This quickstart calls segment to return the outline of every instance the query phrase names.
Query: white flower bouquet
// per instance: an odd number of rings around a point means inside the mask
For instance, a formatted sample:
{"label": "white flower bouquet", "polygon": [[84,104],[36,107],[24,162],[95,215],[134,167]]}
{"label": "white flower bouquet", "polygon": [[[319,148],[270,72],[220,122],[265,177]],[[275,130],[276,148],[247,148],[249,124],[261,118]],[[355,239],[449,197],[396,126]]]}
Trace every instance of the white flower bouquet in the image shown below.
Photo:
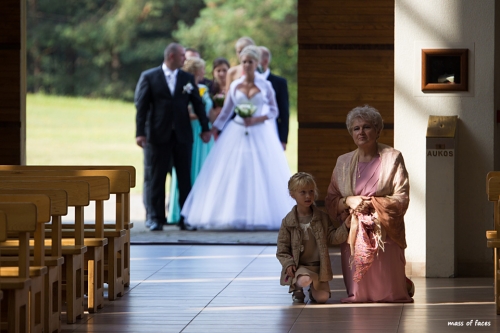
{"label": "white flower bouquet", "polygon": [[[255,112],[257,108],[256,107],[256,106],[250,103],[242,103],[244,104],[240,104],[235,107],[235,113],[241,117],[243,118],[247,118],[252,116]],[[246,128],[245,133],[247,135],[248,135],[248,131]]]}
{"label": "white flower bouquet", "polygon": [[243,103],[245,104],[240,104],[236,106],[235,111],[236,114],[243,118],[247,118],[252,116],[255,112],[257,108],[256,107],[256,106],[250,103]]}

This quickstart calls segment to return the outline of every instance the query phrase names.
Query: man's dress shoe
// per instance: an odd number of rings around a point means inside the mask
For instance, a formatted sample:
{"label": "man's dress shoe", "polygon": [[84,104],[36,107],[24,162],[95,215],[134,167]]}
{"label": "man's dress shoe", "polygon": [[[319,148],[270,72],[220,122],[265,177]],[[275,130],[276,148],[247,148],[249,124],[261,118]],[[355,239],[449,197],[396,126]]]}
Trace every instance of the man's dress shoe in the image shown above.
{"label": "man's dress shoe", "polygon": [[152,221],[149,228],[151,232],[152,231],[162,231],[163,229],[163,224],[158,222]]}

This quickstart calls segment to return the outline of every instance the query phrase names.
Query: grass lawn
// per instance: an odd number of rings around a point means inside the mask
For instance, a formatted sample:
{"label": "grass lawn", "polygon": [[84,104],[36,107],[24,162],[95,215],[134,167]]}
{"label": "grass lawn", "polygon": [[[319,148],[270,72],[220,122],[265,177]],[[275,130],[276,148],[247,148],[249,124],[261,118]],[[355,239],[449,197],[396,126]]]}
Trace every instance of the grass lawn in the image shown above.
{"label": "grass lawn", "polygon": [[[111,100],[50,96],[39,94],[27,94],[27,103],[26,119],[27,126],[26,143],[27,165],[133,165],[137,171],[137,185],[131,193],[142,193],[143,165],[142,149],[135,145],[135,106],[131,103]],[[289,141],[286,152],[286,156],[292,173],[297,172],[297,123],[295,110],[293,110],[290,119],[290,128]]]}

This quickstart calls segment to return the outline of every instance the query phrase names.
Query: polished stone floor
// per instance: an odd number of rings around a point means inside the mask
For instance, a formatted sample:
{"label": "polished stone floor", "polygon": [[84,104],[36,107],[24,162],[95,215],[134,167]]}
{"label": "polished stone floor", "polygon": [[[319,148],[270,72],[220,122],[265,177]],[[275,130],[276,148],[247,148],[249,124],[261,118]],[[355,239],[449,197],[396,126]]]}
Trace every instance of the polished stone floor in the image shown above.
{"label": "polished stone floor", "polygon": [[340,259],[338,248],[331,249],[331,258],[334,271],[334,279],[330,284],[333,296],[326,305],[310,303],[306,297],[306,304],[294,305],[285,287],[279,285],[280,264],[275,257],[276,247],[267,245],[246,246],[242,245],[132,245],[131,250],[131,284],[124,296],[113,302],[106,302],[105,307],[95,314],[87,314],[74,325],[63,324],[62,332],[169,332],[230,333],[333,332],[500,332],[500,316],[496,315],[493,293],[493,278],[471,278],[437,279],[412,278],[416,286],[415,302],[411,304],[341,304],[339,299],[346,296],[340,271]]}

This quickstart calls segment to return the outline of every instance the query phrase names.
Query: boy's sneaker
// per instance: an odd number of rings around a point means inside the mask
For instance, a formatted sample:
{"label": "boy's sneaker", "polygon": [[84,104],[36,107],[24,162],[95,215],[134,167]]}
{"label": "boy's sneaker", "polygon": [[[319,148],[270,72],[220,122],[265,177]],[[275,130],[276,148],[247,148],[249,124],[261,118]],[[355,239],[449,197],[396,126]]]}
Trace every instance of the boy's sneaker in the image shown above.
{"label": "boy's sneaker", "polygon": [[297,290],[293,291],[292,295],[292,299],[294,303],[304,303],[305,295],[302,289]]}

